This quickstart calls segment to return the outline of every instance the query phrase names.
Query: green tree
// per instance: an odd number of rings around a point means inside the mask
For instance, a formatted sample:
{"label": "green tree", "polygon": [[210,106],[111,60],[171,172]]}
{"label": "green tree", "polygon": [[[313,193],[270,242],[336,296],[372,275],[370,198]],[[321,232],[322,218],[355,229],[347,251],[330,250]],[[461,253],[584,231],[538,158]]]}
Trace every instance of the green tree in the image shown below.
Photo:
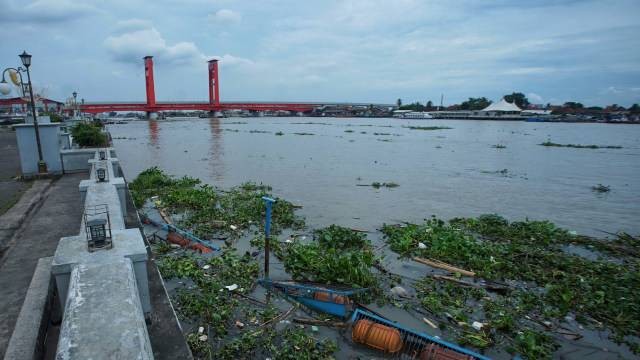
{"label": "green tree", "polygon": [[529,102],[527,98],[523,93],[517,92],[513,92],[513,93],[509,95],[505,95],[504,98],[507,102],[514,103],[520,108],[522,109],[526,109],[530,103]]}
{"label": "green tree", "polygon": [[570,101],[572,102],[565,102],[563,106],[565,108],[566,108],[573,110],[577,110],[585,108],[583,107],[585,106],[581,103],[577,102]]}
{"label": "green tree", "polygon": [[636,114],[640,113],[640,106],[636,103],[635,103],[628,109],[632,114]]}
{"label": "green tree", "polygon": [[433,104],[431,100],[428,100],[426,104],[426,111],[432,111],[434,109]]}
{"label": "green tree", "polygon": [[470,98],[466,101],[460,104],[460,109],[465,110],[481,110],[485,108],[491,104],[491,101],[489,100],[485,97],[482,97],[478,98]]}
{"label": "green tree", "polygon": [[402,107],[402,101],[399,97],[396,102],[398,107],[398,108]]}

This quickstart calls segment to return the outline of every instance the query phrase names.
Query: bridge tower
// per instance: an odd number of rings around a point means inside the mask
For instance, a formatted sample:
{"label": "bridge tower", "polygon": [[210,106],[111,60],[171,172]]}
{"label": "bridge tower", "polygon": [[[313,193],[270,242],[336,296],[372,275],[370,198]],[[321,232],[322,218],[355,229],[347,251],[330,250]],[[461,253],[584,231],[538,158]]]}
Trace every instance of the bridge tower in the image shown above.
{"label": "bridge tower", "polygon": [[219,89],[218,66],[218,59],[213,59],[208,62],[209,87],[209,105],[215,110],[219,111],[220,106]]}
{"label": "bridge tower", "polygon": [[144,56],[145,68],[145,72],[146,94],[146,104],[148,109],[147,113],[148,117],[153,117],[154,112],[150,110],[156,106],[155,91],[154,79],[153,70],[153,56]]}

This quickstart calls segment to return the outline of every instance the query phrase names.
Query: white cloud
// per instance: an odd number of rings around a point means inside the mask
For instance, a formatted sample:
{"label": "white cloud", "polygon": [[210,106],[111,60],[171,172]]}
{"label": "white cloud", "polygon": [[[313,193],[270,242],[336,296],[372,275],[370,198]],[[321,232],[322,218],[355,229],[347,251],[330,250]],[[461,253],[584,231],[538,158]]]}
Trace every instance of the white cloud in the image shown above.
{"label": "white cloud", "polygon": [[95,6],[78,1],[68,0],[37,0],[26,4],[22,1],[0,0],[0,19],[10,22],[48,23],[51,22],[61,22],[79,18],[100,12]]}
{"label": "white cloud", "polygon": [[225,24],[233,24],[241,22],[242,18],[241,14],[235,11],[228,9],[221,9],[216,12],[208,16],[208,18],[211,22]]}
{"label": "white cloud", "polygon": [[201,64],[213,58],[219,59],[223,65],[254,65],[252,60],[227,54],[221,56],[211,55],[206,55],[192,42],[185,41],[169,44],[158,30],[149,21],[138,19],[130,19],[119,22],[116,27],[116,32],[105,39],[104,45],[110,54],[118,61],[140,64],[142,58],[149,55],[156,57],[156,61],[177,64]]}
{"label": "white cloud", "polygon": [[503,72],[506,75],[523,75],[540,74],[544,74],[549,73],[555,71],[555,69],[547,67],[519,67],[521,68],[516,68],[508,69]]}
{"label": "white cloud", "polygon": [[133,18],[131,19],[123,20],[116,22],[116,27],[117,31],[122,32],[127,32],[144,29],[152,28],[153,26],[151,21],[137,18]]}

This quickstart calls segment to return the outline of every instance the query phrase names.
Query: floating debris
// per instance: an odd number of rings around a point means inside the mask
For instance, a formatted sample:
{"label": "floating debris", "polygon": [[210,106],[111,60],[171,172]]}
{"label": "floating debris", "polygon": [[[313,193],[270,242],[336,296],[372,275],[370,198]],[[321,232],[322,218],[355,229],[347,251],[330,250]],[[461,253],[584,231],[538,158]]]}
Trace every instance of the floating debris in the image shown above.
{"label": "floating debris", "polygon": [[274,134],[277,136],[282,136],[285,134],[281,131],[279,131]]}
{"label": "floating debris", "polygon": [[507,147],[506,145],[500,144],[495,144],[497,145],[492,145],[492,148],[501,149],[503,149]]}
{"label": "floating debris", "polygon": [[413,130],[421,130],[428,131],[439,130],[452,129],[451,127],[443,126],[403,126],[403,128],[407,128]]}
{"label": "floating debris", "polygon": [[575,148],[598,149],[620,149],[624,148],[622,146],[604,145],[592,145],[570,144],[563,144],[555,143],[550,141],[546,141],[546,142],[541,143],[538,145],[549,147],[560,147]]}
{"label": "floating debris", "polygon": [[602,184],[597,184],[599,185],[593,186],[591,187],[592,191],[600,193],[606,193],[611,191],[611,190],[610,186],[606,186]]}
{"label": "floating debris", "polygon": [[301,132],[297,132],[293,134],[295,134],[296,135],[307,136],[316,135],[313,133]]}

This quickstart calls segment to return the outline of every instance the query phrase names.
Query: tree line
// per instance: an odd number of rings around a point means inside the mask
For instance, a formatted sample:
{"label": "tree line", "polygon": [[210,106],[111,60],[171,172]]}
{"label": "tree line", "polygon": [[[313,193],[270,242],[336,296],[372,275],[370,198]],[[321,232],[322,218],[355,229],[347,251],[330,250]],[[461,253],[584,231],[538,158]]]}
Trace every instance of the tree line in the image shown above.
{"label": "tree line", "polygon": [[[598,106],[585,107],[582,103],[570,101],[560,105],[553,105],[549,103],[543,109],[551,110],[555,113],[575,113],[598,112],[607,112],[605,113],[624,111],[628,111],[633,114],[640,114],[640,106],[636,102],[628,108],[615,104],[610,105],[603,108]],[[471,97],[461,103],[447,106],[439,110],[481,110],[489,106],[493,102],[485,97]],[[400,110],[424,111],[436,111],[439,107],[433,105],[431,100],[426,101],[424,105],[418,101],[410,104],[403,104],[402,99],[398,98],[396,104]],[[515,103],[520,109],[528,109],[531,104],[528,98],[522,92],[514,92],[503,96],[506,101],[510,103]]]}

